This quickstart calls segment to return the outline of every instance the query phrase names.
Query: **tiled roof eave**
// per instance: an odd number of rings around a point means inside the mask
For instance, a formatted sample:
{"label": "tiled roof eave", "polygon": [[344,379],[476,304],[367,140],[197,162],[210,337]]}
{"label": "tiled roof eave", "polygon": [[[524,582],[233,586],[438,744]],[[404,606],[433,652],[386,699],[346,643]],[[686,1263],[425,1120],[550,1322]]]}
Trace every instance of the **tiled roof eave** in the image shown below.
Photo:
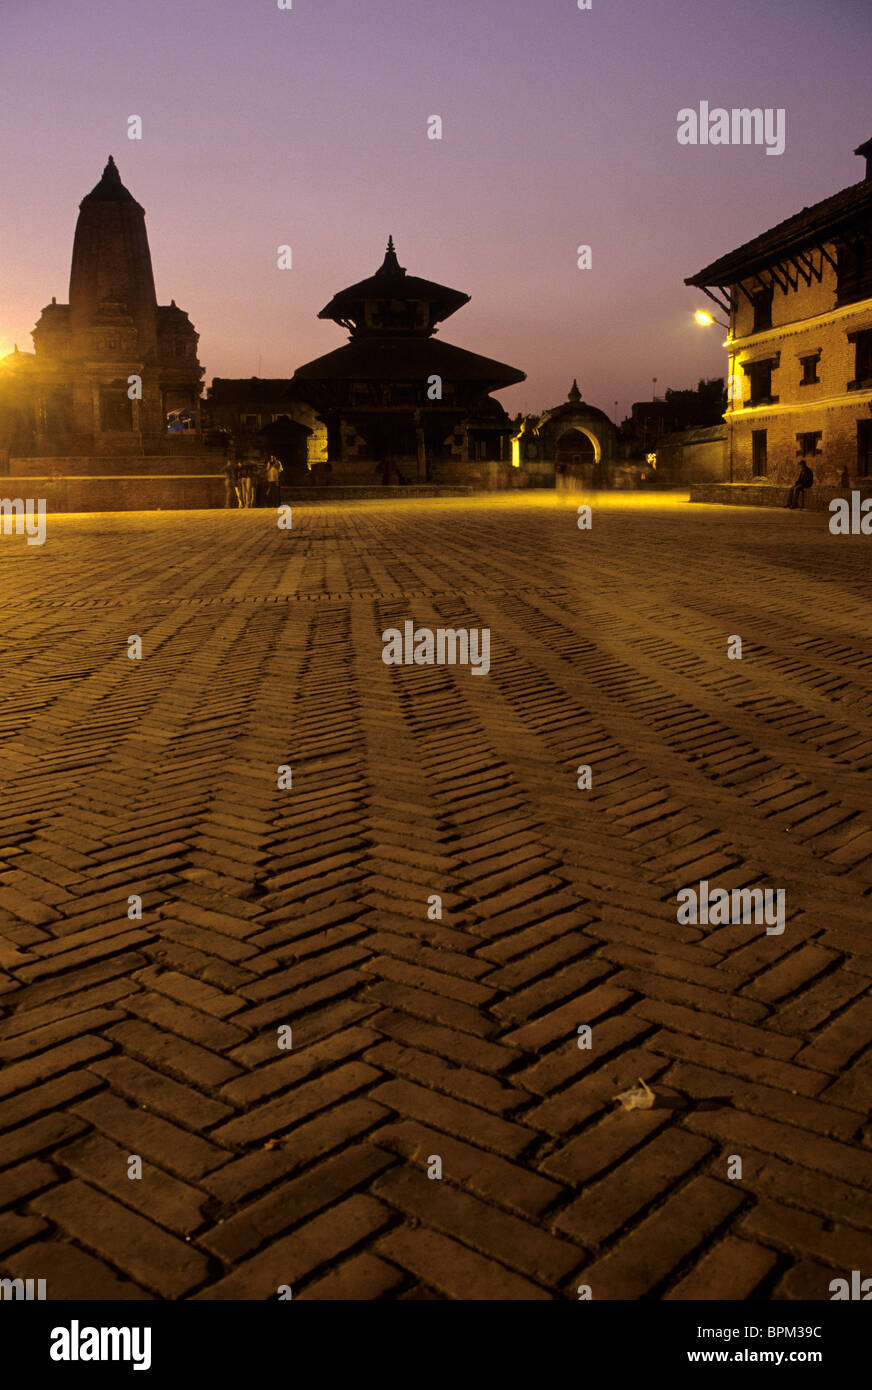
{"label": "tiled roof eave", "polygon": [[712,263],[684,281],[687,285],[702,288],[706,286],[725,288],[806,249],[830,244],[841,235],[869,226],[872,215],[872,181],[864,181],[826,199],[779,224]]}

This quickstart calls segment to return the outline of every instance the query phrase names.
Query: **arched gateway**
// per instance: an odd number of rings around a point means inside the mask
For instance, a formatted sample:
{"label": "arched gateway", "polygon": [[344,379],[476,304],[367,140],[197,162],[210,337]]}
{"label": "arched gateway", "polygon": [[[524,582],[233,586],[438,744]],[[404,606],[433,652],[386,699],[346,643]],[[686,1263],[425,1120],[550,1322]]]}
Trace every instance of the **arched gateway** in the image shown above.
{"label": "arched gateway", "polygon": [[611,485],[613,468],[617,455],[618,430],[604,412],[583,402],[577,383],[574,379],[566,402],[542,415],[536,431],[542,458],[553,460],[555,467],[555,484],[556,488],[577,486],[606,487]]}
{"label": "arched gateway", "polygon": [[555,447],[555,462],[558,466],[567,465],[579,467],[583,464],[596,462],[601,454],[601,448],[595,436],[578,426],[573,426],[557,439]]}

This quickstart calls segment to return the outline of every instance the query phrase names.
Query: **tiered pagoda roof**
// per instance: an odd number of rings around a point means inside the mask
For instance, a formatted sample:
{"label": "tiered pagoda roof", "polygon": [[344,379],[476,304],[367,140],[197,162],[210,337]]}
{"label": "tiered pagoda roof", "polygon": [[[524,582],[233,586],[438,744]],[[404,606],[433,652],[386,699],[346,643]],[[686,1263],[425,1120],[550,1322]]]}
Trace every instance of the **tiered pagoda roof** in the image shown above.
{"label": "tiered pagoda roof", "polygon": [[482,394],[524,381],[526,374],[510,366],[433,338],[437,325],[469,301],[469,295],[432,281],[409,275],[399,264],[391,237],[382,265],[372,276],[337,293],[317,317],[334,321],[349,330],[351,340],[343,346],[296,369],[294,380],[313,382],[348,381],[419,382],[436,373],[446,381],[477,387]]}

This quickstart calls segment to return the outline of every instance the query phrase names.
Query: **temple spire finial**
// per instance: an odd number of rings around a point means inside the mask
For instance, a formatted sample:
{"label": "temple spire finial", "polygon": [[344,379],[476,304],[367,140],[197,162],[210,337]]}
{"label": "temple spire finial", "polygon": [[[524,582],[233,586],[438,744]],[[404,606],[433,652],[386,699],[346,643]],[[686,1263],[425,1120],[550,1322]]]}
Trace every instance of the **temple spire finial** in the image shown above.
{"label": "temple spire finial", "polygon": [[573,382],[568,395],[568,401],[575,403],[580,402],[581,398],[581,393],[577,383],[577,379],[573,377]]}
{"label": "temple spire finial", "polygon": [[381,275],[405,275],[405,269],[399,265],[392,236],[389,235],[385,256],[382,265],[376,274]]}

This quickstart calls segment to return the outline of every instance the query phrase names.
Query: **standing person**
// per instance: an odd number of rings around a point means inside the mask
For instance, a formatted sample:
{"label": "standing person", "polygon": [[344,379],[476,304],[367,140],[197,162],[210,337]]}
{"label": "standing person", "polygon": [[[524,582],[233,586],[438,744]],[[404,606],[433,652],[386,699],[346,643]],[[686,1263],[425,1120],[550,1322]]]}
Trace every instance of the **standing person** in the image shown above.
{"label": "standing person", "polygon": [[242,507],[249,508],[253,506],[254,498],[254,465],[250,458],[245,460],[241,468],[242,480]]}
{"label": "standing person", "polygon": [[278,506],[280,502],[280,476],[283,471],[283,466],[281,462],[275,455],[271,455],[267,461],[266,470],[267,493],[266,502],[268,506]]}
{"label": "standing person", "polygon": [[255,458],[254,469],[254,479],[255,491],[254,506],[263,507],[268,504],[268,484],[266,470],[266,464],[263,457],[259,456]]}
{"label": "standing person", "polygon": [[813,473],[805,458],[801,463],[800,470],[796,480],[789,493],[786,508],[795,509],[799,506],[804,507],[804,492],[813,485],[814,478]]}
{"label": "standing person", "polygon": [[228,508],[237,508],[241,505],[239,485],[239,476],[238,465],[235,459],[230,458],[225,465],[225,476],[226,488],[225,503]]}

